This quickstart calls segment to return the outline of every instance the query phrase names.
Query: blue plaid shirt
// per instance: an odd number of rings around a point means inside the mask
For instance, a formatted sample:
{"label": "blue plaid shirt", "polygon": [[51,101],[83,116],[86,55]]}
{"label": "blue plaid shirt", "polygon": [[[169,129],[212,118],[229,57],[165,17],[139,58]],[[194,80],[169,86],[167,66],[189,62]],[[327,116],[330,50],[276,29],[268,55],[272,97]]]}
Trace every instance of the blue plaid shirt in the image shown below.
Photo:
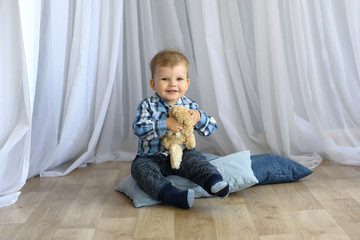
{"label": "blue plaid shirt", "polygon": [[[156,93],[154,95],[141,101],[138,107],[134,123],[132,127],[134,132],[139,138],[138,147],[138,155],[143,156],[151,156],[160,153],[168,156],[168,152],[162,144],[162,136],[164,136],[167,130],[166,121],[171,105],[167,101],[163,99]],[[194,109],[199,111],[201,115],[199,122],[193,128],[202,136],[207,136],[213,133],[217,128],[216,120],[199,109],[198,104],[192,100],[184,96],[179,98],[175,105],[181,105],[190,109]]]}

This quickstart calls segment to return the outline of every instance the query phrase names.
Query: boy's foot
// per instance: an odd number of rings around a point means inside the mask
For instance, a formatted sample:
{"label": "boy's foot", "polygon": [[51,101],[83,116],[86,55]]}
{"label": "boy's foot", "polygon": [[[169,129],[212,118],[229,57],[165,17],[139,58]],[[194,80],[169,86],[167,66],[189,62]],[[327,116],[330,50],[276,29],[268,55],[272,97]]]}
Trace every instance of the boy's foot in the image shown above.
{"label": "boy's foot", "polygon": [[219,181],[212,185],[211,190],[212,193],[221,198],[226,198],[229,194],[229,186],[227,182],[222,180],[223,181]]}
{"label": "boy's foot", "polygon": [[194,202],[195,194],[194,190],[190,189],[182,191],[178,191],[177,189],[172,189],[166,196],[165,200],[164,202],[184,209],[188,209],[192,207]]}

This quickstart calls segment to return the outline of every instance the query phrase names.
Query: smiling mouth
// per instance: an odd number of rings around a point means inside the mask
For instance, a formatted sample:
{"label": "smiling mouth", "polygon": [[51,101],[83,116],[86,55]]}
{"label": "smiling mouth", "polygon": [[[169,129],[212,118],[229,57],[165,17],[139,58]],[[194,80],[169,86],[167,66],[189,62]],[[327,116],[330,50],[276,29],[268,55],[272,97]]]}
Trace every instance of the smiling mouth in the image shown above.
{"label": "smiling mouth", "polygon": [[175,90],[169,90],[165,92],[169,93],[177,93],[179,91]]}

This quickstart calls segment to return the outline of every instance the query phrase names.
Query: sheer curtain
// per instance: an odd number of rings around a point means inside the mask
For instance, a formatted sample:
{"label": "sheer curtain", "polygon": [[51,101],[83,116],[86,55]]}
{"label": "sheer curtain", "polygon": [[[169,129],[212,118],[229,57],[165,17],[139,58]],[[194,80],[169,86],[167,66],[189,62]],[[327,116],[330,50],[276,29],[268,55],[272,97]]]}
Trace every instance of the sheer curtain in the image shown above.
{"label": "sheer curtain", "polygon": [[0,1],[0,101],[0,197],[0,206],[10,204],[15,202],[20,194],[19,190],[24,185],[28,175],[30,151],[31,106],[30,105],[29,86],[24,55],[24,46],[22,38],[21,25],[19,6],[16,1]]}
{"label": "sheer curtain", "polygon": [[190,60],[190,89],[186,95],[197,101],[204,111],[214,116],[219,124],[219,131],[207,138],[197,137],[198,150],[223,155],[247,149],[253,154],[271,152],[287,156],[309,167],[315,167],[325,158],[345,164],[360,165],[360,54],[360,5],[359,1],[254,0],[152,1],[79,1],[0,0],[0,95],[0,207],[16,201],[27,179],[34,176],[63,176],[80,166],[108,161],[128,161],[134,159],[138,141],[130,129],[139,100],[152,94],[149,84],[150,74],[148,64],[154,54],[163,48],[175,48],[184,52]]}

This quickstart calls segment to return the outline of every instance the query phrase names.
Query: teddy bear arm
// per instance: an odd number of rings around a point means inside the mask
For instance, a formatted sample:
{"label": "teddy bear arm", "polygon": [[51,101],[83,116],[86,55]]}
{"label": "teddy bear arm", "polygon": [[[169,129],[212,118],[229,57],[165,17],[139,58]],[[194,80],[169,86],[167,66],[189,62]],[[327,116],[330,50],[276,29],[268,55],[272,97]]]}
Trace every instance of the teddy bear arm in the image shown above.
{"label": "teddy bear arm", "polygon": [[189,149],[191,149],[195,147],[196,146],[195,137],[193,133],[189,134],[187,138],[185,144],[186,142],[186,147]]}

